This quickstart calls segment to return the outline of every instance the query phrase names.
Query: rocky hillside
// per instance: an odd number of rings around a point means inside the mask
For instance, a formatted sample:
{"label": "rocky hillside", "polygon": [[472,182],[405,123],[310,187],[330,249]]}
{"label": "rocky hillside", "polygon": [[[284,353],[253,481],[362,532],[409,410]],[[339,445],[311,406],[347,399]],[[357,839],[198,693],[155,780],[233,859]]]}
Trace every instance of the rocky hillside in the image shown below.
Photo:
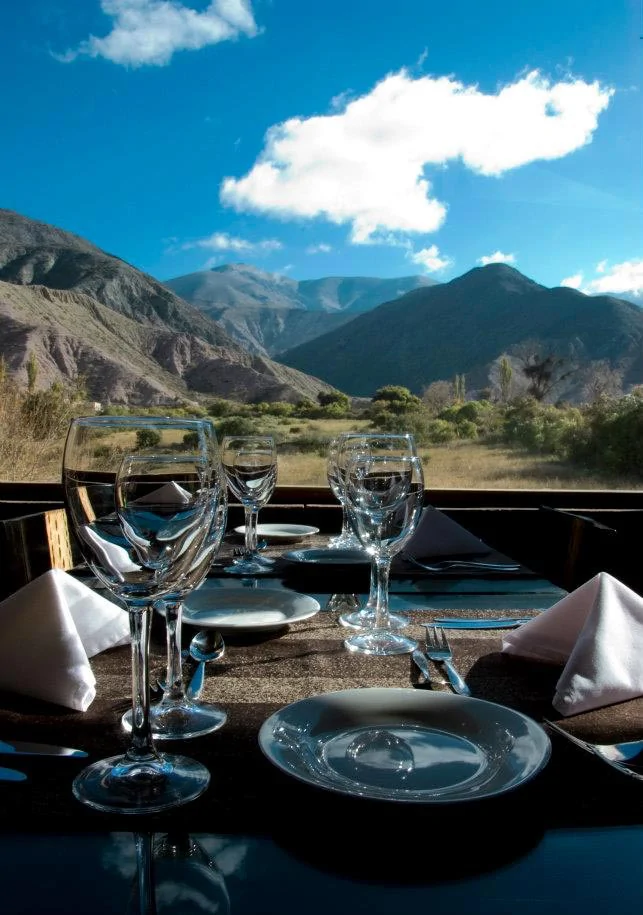
{"label": "rocky hillside", "polygon": [[214,321],[155,280],[115,256],[103,252],[82,238],[7,210],[0,210],[0,350],[12,375],[26,382],[26,364],[31,352],[37,357],[39,386],[80,375],[86,377],[91,396],[100,402],[147,404],[166,403],[203,393],[249,401],[313,398],[328,385],[301,372],[247,352],[235,342]]}
{"label": "rocky hillside", "polygon": [[297,281],[285,276],[269,273],[245,264],[232,264],[190,274],[166,281],[166,286],[222,326],[229,335],[251,352],[273,356],[338,328],[357,315],[370,310],[413,289],[434,285],[435,281],[423,276],[412,276],[389,279],[369,277],[328,277],[312,280]]}

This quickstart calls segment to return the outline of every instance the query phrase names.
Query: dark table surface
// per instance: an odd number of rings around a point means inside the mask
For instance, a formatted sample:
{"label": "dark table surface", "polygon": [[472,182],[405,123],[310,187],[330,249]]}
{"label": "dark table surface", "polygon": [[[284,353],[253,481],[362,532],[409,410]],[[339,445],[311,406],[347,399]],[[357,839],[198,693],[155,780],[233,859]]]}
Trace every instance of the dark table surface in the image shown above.
{"label": "dark table surface", "polygon": [[[336,612],[325,609],[331,593],[365,593],[369,569],[311,569],[279,558],[291,545],[270,550],[278,560],[272,575],[258,582],[257,587],[285,587],[318,597],[322,609],[316,616],[271,633],[229,633],[225,658],[208,669],[204,699],[221,704],[229,715],[225,726],[213,735],[160,747],[195,757],[208,765],[213,781],[201,799],[165,815],[118,817],[95,813],[72,799],[71,782],[86,761],[21,758],[16,764],[30,775],[25,785],[0,783],[0,867],[3,896],[12,912],[137,912],[137,834],[155,843],[153,878],[159,911],[260,913],[395,912],[419,908],[441,912],[536,913],[640,911],[643,901],[643,784],[618,772],[553,733],[550,762],[533,780],[505,796],[453,805],[402,805],[337,795],[290,779],[263,756],[256,739],[260,725],[271,713],[297,699],[339,689],[379,686],[424,689],[408,655],[378,659],[348,653],[342,643],[348,631],[338,625]],[[7,694],[0,696],[0,734],[6,738],[27,738],[85,748],[91,761],[119,752],[127,744],[119,724],[131,693],[129,649],[119,647],[91,659],[97,679],[97,698],[85,714]],[[438,615],[476,616],[538,614],[561,598],[565,592],[523,569],[516,575],[418,575],[400,567],[391,584],[391,603],[411,616],[410,635],[421,635],[421,624]],[[502,630],[451,632],[455,660],[475,697],[502,704],[535,718],[560,720],[550,703],[560,670],[502,655]],[[603,741],[634,738],[643,730],[643,700],[636,700],[558,721],[573,734]],[[154,616],[150,661],[152,678],[164,673],[164,629],[162,617]],[[217,567],[208,585],[216,589],[240,586],[240,582]],[[231,539],[222,550],[223,566],[234,544]],[[196,630],[184,624],[185,644]]]}

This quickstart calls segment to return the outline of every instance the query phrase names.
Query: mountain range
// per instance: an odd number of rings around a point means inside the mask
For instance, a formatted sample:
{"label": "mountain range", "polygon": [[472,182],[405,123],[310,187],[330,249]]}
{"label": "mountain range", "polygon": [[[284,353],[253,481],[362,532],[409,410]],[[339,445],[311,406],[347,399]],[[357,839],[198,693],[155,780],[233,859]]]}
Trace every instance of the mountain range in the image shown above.
{"label": "mountain range", "polygon": [[37,361],[39,386],[84,375],[91,398],[101,402],[149,405],[186,400],[199,393],[246,401],[297,401],[329,389],[328,384],[263,356],[251,354],[228,336],[222,327],[153,278],[74,234],[8,210],[0,210],[0,351],[11,374],[26,382],[26,365],[32,353]]}
{"label": "mountain range", "polygon": [[304,343],[332,330],[336,330],[356,316],[415,289],[434,285],[435,281],[425,276],[416,275],[397,278],[356,277],[335,277],[298,281],[282,275],[269,273],[247,264],[230,264],[164,281],[166,286],[219,324],[234,339],[250,352],[273,357],[284,351]]}
{"label": "mountain range", "polygon": [[[506,264],[492,264],[474,269],[447,283],[414,290],[353,319],[350,323],[279,355],[280,361],[304,371],[321,375],[336,387],[354,395],[371,395],[381,384],[400,384],[419,394],[432,381],[452,379],[455,374],[465,374],[469,390],[487,386],[491,364],[504,353],[523,345],[539,344],[546,351],[567,356],[585,367],[601,360],[622,371],[626,385],[643,383],[643,310],[630,302],[611,296],[589,296],[568,287],[545,288]],[[573,384],[567,395],[574,397]]]}
{"label": "mountain range", "polygon": [[[161,282],[76,235],[8,210],[0,210],[0,352],[10,373],[25,385],[29,357],[36,356],[39,386],[83,375],[92,400],[143,405],[174,403],[213,395],[248,402],[311,399],[335,387],[352,396],[370,397],[383,384],[400,384],[419,394],[429,383],[465,374],[469,393],[488,386],[490,366],[502,355],[525,345],[539,345],[543,351],[569,356],[585,369],[602,360],[622,372],[625,386],[643,383],[643,309],[615,296],[589,296],[568,287],[546,288],[507,265],[490,263],[440,285],[418,275],[385,280],[371,277],[329,277],[299,282],[243,264],[228,265]],[[579,399],[572,379],[563,396]]]}

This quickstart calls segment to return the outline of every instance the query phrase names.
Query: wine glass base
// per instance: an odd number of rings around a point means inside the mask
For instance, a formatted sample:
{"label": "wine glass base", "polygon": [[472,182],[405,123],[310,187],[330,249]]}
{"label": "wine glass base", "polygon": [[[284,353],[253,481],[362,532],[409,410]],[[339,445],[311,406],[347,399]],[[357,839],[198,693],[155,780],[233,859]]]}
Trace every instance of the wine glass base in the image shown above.
{"label": "wine glass base", "polygon": [[[198,737],[214,732],[223,726],[228,718],[224,710],[213,704],[190,701],[185,697],[179,700],[169,700],[150,706],[149,718],[154,740],[178,740]],[[130,708],[121,718],[122,728],[129,733],[132,729],[132,712]]]}
{"label": "wine glass base", "polygon": [[134,762],[126,756],[116,756],[101,760],[84,769],[76,778],[72,785],[73,795],[82,803],[98,811],[126,814],[146,814],[155,813],[182,805],[199,797],[209,785],[210,774],[206,767],[195,760],[183,756],[163,754],[148,760]]}
{"label": "wine glass base", "polygon": [[359,632],[344,641],[344,645],[349,651],[362,653],[377,656],[387,656],[413,652],[418,646],[418,642],[388,629],[373,629]]}
{"label": "wine glass base", "polygon": [[327,548],[334,549],[363,549],[363,546],[355,534],[350,532],[348,533],[343,533],[329,539],[327,543]]}
{"label": "wine glass base", "polygon": [[[360,610],[342,614],[338,617],[338,621],[343,627],[362,630],[371,629],[375,626],[376,615],[375,611],[367,607],[365,607]],[[407,627],[410,623],[408,618],[399,614],[389,613],[390,628],[397,630]]]}
{"label": "wine glass base", "polygon": [[232,565],[225,567],[224,571],[229,574],[252,575],[260,574],[272,571],[275,560],[258,555],[240,557],[232,561]]}

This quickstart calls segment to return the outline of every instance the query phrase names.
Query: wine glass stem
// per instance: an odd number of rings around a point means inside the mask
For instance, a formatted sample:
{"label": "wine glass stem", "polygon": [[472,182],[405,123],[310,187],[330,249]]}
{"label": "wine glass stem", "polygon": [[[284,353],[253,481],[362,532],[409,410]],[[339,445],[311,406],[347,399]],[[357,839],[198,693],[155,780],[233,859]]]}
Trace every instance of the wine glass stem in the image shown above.
{"label": "wine glass stem", "polygon": [[137,874],[139,909],[139,915],[156,915],[156,908],[153,877],[152,852],[152,836],[148,833],[136,833],[135,842],[137,865]]}
{"label": "wine glass stem", "polygon": [[247,555],[255,555],[257,546],[257,522],[258,510],[251,506],[244,506],[245,516],[245,549]]}
{"label": "wine glass stem", "polygon": [[388,604],[389,578],[391,559],[376,555],[373,559],[372,568],[375,578],[375,629],[391,629]]}
{"label": "wine glass stem", "polygon": [[164,601],[166,625],[167,664],[166,679],[166,688],[163,698],[174,701],[183,699],[185,694],[182,673],[181,646],[182,612],[182,601]]}
{"label": "wine glass stem", "polygon": [[341,536],[342,540],[347,539],[352,536],[352,527],[350,523],[348,509],[346,503],[342,501],[342,521]]}
{"label": "wine glass stem", "polygon": [[152,740],[152,734],[149,716],[149,688],[148,675],[149,643],[151,623],[151,607],[135,608],[129,612],[132,656],[132,722],[131,743],[126,755],[132,761],[148,759],[157,756]]}

